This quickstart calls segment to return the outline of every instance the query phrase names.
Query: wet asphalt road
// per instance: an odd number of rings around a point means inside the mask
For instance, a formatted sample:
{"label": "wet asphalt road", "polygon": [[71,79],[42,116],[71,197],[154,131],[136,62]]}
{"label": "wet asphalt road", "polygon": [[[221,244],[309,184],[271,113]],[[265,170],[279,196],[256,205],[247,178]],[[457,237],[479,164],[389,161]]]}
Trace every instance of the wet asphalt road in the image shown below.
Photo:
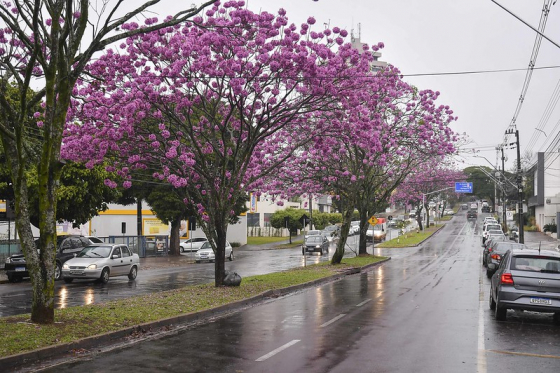
{"label": "wet asphalt road", "polygon": [[[56,308],[63,308],[105,302],[111,300],[178,288],[188,285],[214,282],[214,263],[191,264],[193,265],[145,270],[140,270],[136,281],[128,281],[126,276],[112,277],[108,284],[99,284],[91,281],[77,280],[71,284],[66,284],[61,281],[56,282],[56,296],[55,300]],[[226,261],[226,270],[232,270],[238,273],[243,277],[281,271],[296,267],[328,260],[332,257],[335,247],[331,244],[329,256],[307,255],[304,260],[301,254],[301,247],[291,249],[273,250],[251,250],[235,249],[235,260],[231,262]],[[0,284],[0,317],[14,315],[31,312],[31,302],[32,296],[30,280],[26,279],[21,283]],[[357,246],[357,237],[349,237],[349,245]],[[194,253],[184,253],[183,255],[194,258]],[[354,256],[349,250],[348,255]]]}
{"label": "wet asphalt road", "polygon": [[343,280],[306,290],[247,309],[202,325],[187,327],[182,331],[89,358],[48,369],[53,372],[99,372],[124,370],[138,372],[449,372],[558,372],[560,368],[560,326],[553,325],[551,315],[509,311],[507,322],[495,322],[488,307],[489,282],[481,265],[480,226],[474,222],[467,222],[463,214],[455,217],[442,231],[418,248],[386,249],[378,253],[392,256],[391,260],[367,273],[347,277]]}

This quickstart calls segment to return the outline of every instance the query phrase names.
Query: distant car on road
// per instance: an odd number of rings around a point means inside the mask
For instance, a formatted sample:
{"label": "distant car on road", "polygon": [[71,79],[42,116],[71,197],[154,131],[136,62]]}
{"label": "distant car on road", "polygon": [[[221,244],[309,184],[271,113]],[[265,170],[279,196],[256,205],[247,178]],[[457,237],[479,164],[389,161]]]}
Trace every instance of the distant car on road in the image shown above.
{"label": "distant car on road", "polygon": [[302,254],[318,252],[319,255],[328,254],[329,242],[327,238],[323,235],[315,235],[306,237],[302,246]]}
{"label": "distant car on road", "polygon": [[468,210],[468,205],[466,204],[462,204],[461,207],[462,210]]}
{"label": "distant car on road", "polygon": [[478,216],[477,211],[475,210],[469,210],[467,213],[467,219],[469,220],[473,219],[476,220]]}
{"label": "distant car on road", "polygon": [[319,230],[309,230],[306,234],[304,238],[306,238],[310,236],[321,235],[321,231]]}
{"label": "distant car on road", "polygon": [[495,268],[496,272],[492,277],[489,298],[489,308],[494,311],[495,319],[503,321],[507,316],[507,309],[517,309],[537,312],[554,313],[553,320],[556,324],[560,324],[560,253],[554,251],[529,249],[513,249],[504,254],[502,262]]}
{"label": "distant car on road", "polygon": [[197,251],[201,248],[204,243],[208,241],[207,238],[201,237],[197,237],[195,238],[191,238],[180,242],[180,251],[183,252],[188,252]]}
{"label": "distant car on road", "polygon": [[328,241],[331,242],[336,238],[339,236],[340,231],[340,227],[337,225],[331,225],[326,227],[322,230],[322,234],[326,237],[327,237]]}
{"label": "distant car on road", "polygon": [[368,227],[366,234],[366,240],[380,243],[386,239],[386,233],[381,224],[376,224],[378,225]]}
{"label": "distant car on road", "polygon": [[[199,262],[204,261],[215,262],[215,254],[211,246],[210,242],[206,241],[196,253],[195,256],[195,263],[201,263]],[[225,252],[225,257],[230,261],[234,261],[234,256],[232,247],[228,241],[226,241]]]}
{"label": "distant car on road", "polygon": [[139,258],[137,254],[132,253],[126,245],[120,244],[96,244],[85,248],[81,251],[73,258],[66,261],[62,267],[62,277],[66,283],[70,283],[75,279],[92,279],[103,283],[107,283],[110,277],[119,276],[128,276],[129,280],[134,280],[137,276],[139,265]]}

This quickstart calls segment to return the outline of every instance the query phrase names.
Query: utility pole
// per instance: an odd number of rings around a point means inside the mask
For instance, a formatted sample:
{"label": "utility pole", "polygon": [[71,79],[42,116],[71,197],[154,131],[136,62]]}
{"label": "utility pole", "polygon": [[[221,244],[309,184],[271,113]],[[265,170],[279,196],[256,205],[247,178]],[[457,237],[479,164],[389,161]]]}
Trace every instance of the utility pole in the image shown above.
{"label": "utility pole", "polygon": [[504,146],[500,147],[501,151],[502,169],[502,216],[504,227],[507,227],[506,218],[507,218],[506,209],[505,188],[505,160],[503,147]]}
{"label": "utility pole", "polygon": [[519,239],[519,243],[524,243],[523,214],[523,189],[522,184],[521,161],[519,139],[519,132],[516,128],[515,132],[512,127],[505,132],[505,134],[515,134],[516,138],[517,156],[517,173],[516,177],[518,193],[518,217]]}

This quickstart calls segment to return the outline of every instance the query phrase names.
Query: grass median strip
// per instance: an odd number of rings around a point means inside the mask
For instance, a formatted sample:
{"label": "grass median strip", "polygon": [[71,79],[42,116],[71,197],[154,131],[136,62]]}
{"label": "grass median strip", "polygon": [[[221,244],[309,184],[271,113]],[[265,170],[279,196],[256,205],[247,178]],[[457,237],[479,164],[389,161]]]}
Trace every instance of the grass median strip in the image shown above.
{"label": "grass median strip", "polygon": [[443,224],[438,226],[433,226],[417,233],[416,231],[411,231],[394,239],[381,243],[376,247],[387,248],[399,248],[406,247],[415,246],[422,242],[443,227]]}
{"label": "grass median strip", "polygon": [[202,311],[252,297],[265,291],[279,289],[327,277],[346,269],[355,268],[381,261],[384,257],[366,256],[368,257],[344,258],[341,264],[335,266],[325,263],[269,274],[243,278],[240,287],[223,287],[217,288],[211,284],[199,285],[145,295],[99,304],[59,309],[55,311],[55,325],[42,325],[30,323],[28,314],[0,318],[0,334],[2,341],[0,348],[0,358],[41,348],[75,341],[83,338],[118,330],[128,327],[194,312]]}

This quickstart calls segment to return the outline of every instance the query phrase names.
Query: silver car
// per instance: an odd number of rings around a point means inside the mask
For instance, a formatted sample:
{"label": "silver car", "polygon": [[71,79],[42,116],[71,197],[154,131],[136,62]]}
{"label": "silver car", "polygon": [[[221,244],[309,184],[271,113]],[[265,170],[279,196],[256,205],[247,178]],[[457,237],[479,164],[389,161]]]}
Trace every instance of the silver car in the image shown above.
{"label": "silver car", "polygon": [[[199,250],[195,253],[195,263],[201,263],[199,262],[204,261],[215,262],[215,254],[211,246],[210,242],[206,241]],[[228,241],[226,241],[225,252],[225,258],[229,259],[230,261],[234,261],[234,256],[232,247]]]}
{"label": "silver car", "polygon": [[194,251],[198,251],[207,240],[206,238],[202,237],[197,237],[195,238],[191,238],[184,241],[180,242],[180,251],[183,252],[189,251],[190,252]]}
{"label": "silver car", "polygon": [[70,283],[75,279],[92,279],[97,280],[103,283],[107,283],[110,277],[119,276],[128,276],[129,280],[134,280],[137,276],[139,265],[139,258],[137,254],[132,253],[126,245],[120,244],[100,244],[86,247],[81,251],[72,259],[66,261],[62,267],[62,277],[66,283]]}
{"label": "silver car", "polygon": [[516,309],[550,313],[554,313],[553,319],[556,324],[560,324],[560,253],[555,251],[531,249],[513,249],[506,253],[497,267],[495,263],[488,263],[489,267],[496,267],[496,271],[491,280],[491,286],[489,298],[489,306],[495,313],[495,318],[502,321],[506,319],[507,309]]}

